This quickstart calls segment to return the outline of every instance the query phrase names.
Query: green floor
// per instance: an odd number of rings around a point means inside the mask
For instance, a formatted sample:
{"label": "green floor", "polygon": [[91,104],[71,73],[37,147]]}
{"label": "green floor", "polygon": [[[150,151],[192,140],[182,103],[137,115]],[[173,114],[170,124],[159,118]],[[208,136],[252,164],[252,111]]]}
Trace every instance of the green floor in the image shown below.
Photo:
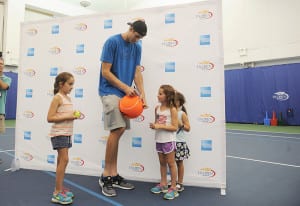
{"label": "green floor", "polygon": [[[234,130],[239,130],[258,131],[270,132],[281,133],[287,133],[300,134],[300,126],[269,126],[253,124],[245,124],[231,123],[227,123],[226,126],[227,129]],[[6,120],[6,126],[9,127],[15,127],[15,120]]]}

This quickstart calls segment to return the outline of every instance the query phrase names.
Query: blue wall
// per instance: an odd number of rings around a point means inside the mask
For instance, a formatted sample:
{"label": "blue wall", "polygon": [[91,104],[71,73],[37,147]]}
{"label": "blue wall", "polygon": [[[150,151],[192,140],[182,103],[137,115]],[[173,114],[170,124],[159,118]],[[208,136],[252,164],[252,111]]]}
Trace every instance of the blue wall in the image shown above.
{"label": "blue wall", "polygon": [[6,119],[16,119],[16,115],[17,99],[18,78],[18,74],[13,72],[4,72],[5,75],[10,77],[12,78],[12,82],[10,87],[7,93],[6,111]]}
{"label": "blue wall", "polygon": [[225,70],[225,91],[226,113],[226,122],[253,123],[260,123],[262,124],[265,117],[265,113],[268,112],[270,119],[272,116],[272,111],[276,112],[278,118],[280,118],[280,112],[285,123],[289,125],[300,125],[300,63],[292,64],[243,69],[231,70]]}

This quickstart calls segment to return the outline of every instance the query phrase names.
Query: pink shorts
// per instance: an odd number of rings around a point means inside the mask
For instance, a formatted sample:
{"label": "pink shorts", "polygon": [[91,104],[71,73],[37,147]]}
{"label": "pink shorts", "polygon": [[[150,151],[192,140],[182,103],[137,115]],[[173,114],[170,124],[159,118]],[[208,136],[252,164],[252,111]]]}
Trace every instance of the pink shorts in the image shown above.
{"label": "pink shorts", "polygon": [[176,150],[176,142],[174,141],[170,141],[172,142],[160,143],[156,143],[156,149],[158,153],[160,153],[167,154],[172,152]]}

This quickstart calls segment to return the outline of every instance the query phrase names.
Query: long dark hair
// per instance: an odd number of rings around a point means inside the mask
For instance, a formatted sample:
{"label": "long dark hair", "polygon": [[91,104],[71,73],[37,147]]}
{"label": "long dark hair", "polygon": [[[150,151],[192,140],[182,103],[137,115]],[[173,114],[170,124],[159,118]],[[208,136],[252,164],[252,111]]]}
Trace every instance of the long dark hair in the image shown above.
{"label": "long dark hair", "polygon": [[175,96],[175,100],[178,100],[179,102],[179,106],[181,106],[181,110],[187,114],[187,111],[184,105],[186,101],[184,95],[181,93],[176,91]]}
{"label": "long dark hair", "polygon": [[73,78],[73,75],[71,73],[67,72],[63,72],[59,74],[58,74],[55,79],[54,88],[54,95],[58,93],[59,91],[60,82],[62,85],[66,82],[71,78]]}
{"label": "long dark hair", "polygon": [[172,107],[176,106],[175,101],[175,89],[170,85],[161,85],[160,87],[163,91],[166,96],[167,104],[168,107]]}

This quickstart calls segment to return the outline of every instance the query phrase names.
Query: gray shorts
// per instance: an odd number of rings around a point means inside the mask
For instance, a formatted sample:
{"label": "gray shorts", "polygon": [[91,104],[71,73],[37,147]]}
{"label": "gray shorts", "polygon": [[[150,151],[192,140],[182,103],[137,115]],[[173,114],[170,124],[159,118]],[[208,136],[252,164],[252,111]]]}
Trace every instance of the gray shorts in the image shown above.
{"label": "gray shorts", "polygon": [[70,148],[72,147],[72,143],[71,136],[54,136],[56,137],[51,137],[51,141],[53,149],[55,150],[65,148]]}
{"label": "gray shorts", "polygon": [[109,131],[119,128],[123,128],[130,129],[130,120],[122,115],[122,114],[119,109],[119,103],[120,99],[118,96],[114,95],[109,95],[105,96],[102,96],[101,99],[103,107],[103,111],[104,127],[105,130],[111,130]]}

